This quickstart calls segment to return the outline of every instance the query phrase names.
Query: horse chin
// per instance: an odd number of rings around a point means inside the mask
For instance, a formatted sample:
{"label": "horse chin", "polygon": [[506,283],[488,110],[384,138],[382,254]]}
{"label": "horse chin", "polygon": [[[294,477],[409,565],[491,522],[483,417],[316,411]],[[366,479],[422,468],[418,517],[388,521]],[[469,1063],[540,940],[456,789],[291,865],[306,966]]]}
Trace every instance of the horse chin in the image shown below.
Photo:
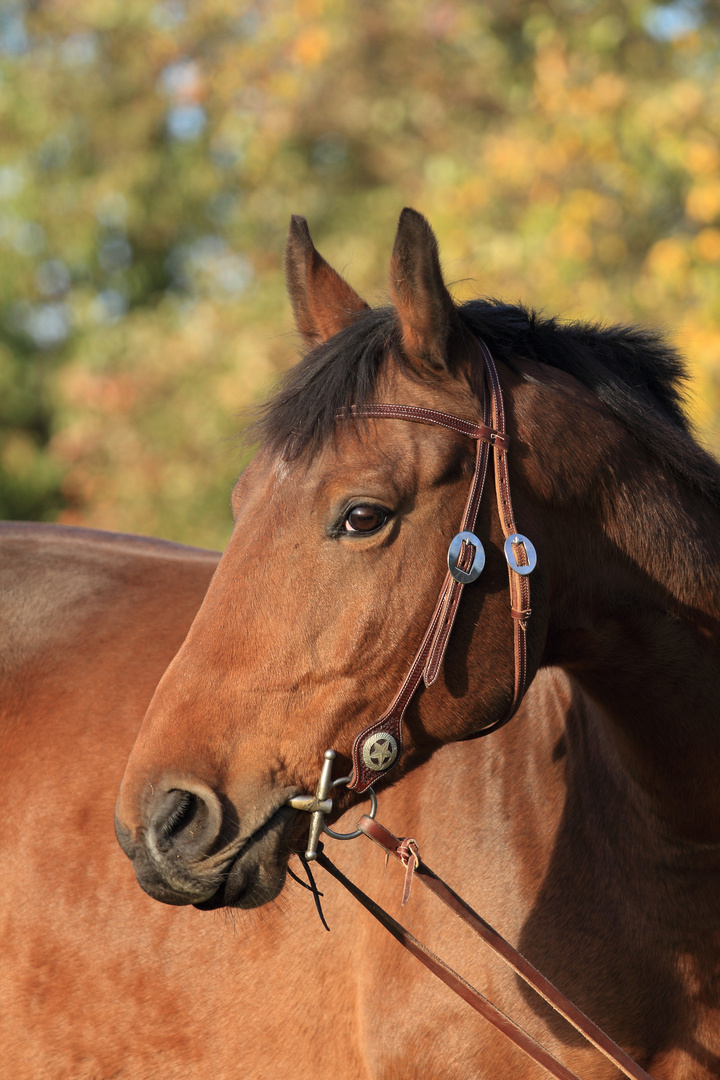
{"label": "horse chin", "polygon": [[211,897],[195,902],[194,906],[201,910],[213,910],[224,906],[248,909],[262,906],[276,898],[284,886],[290,849],[284,842],[286,826],[294,812],[288,807],[282,806],[245,844],[229,868],[223,882]]}

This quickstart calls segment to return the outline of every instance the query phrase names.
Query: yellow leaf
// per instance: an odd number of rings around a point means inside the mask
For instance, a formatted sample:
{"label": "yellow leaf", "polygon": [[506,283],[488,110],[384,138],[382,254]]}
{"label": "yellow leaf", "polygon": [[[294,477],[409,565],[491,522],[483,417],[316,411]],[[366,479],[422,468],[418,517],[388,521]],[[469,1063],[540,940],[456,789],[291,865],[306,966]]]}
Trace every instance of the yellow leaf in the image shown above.
{"label": "yellow leaf", "polygon": [[694,243],[695,248],[701,258],[709,262],[720,261],[720,229],[710,227],[702,230],[696,237]]}
{"label": "yellow leaf", "polygon": [[653,275],[663,278],[673,278],[684,272],[687,266],[688,258],[685,248],[679,240],[668,238],[660,240],[653,245],[647,257],[647,266]]}
{"label": "yellow leaf", "polygon": [[688,194],[686,202],[686,212],[691,219],[702,223],[710,222],[720,214],[720,180],[713,180],[700,183],[693,186]]}
{"label": "yellow leaf", "polygon": [[320,65],[328,54],[330,43],[330,35],[324,27],[317,26],[307,28],[296,38],[292,50],[293,59],[307,67],[315,67]]}
{"label": "yellow leaf", "polygon": [[696,175],[708,174],[717,171],[720,161],[720,154],[716,146],[708,142],[695,141],[689,144],[685,150],[685,163],[688,171]]}

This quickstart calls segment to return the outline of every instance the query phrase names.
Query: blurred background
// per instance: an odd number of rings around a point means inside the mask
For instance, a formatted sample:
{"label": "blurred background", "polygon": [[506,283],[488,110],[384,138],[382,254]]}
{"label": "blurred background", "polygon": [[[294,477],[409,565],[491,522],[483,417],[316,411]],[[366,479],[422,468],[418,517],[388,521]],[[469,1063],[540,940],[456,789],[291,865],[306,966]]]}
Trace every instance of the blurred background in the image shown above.
{"label": "blurred background", "polygon": [[246,454],[234,436],[245,422],[237,416],[265,396],[298,352],[282,281],[282,253],[290,213],[305,214],[321,252],[372,302],[382,302],[397,214],[406,203],[427,214],[438,234],[447,278],[459,300],[482,294],[527,302],[555,315],[663,326],[688,358],[692,373],[690,407],[700,438],[720,454],[720,7],[712,0],[548,0],[159,0],[2,0],[0,10],[0,517],[47,520],[156,535],[221,548],[230,534],[229,490]]}

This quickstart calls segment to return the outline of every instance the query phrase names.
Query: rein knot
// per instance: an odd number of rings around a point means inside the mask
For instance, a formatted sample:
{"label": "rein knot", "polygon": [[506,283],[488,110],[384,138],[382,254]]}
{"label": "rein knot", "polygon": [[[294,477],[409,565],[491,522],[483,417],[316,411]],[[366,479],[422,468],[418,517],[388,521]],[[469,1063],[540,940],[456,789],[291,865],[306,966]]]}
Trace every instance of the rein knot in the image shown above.
{"label": "rein knot", "polygon": [[412,838],[403,838],[397,849],[397,855],[406,869],[401,906],[405,906],[410,897],[413,877],[416,869],[420,866],[420,858],[418,845],[416,840]]}

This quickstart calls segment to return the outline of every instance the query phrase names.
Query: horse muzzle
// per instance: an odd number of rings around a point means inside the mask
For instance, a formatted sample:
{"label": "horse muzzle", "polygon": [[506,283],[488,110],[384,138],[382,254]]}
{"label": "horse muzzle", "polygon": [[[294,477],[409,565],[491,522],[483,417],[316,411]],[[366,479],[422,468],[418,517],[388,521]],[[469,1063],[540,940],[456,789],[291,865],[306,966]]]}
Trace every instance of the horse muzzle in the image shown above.
{"label": "horse muzzle", "polygon": [[126,826],[116,811],[116,834],[120,845],[131,860],[140,886],[154,899],[173,905],[197,905],[204,909],[225,906],[252,907],[268,902],[278,894],[284,883],[289,848],[283,845],[285,829],[294,812],[286,804],[287,792],[279,790],[263,809],[255,808],[246,818],[249,827],[243,830],[234,805],[201,783],[194,781],[177,787],[168,786],[152,791],[142,804],[142,826],[134,831]]}

